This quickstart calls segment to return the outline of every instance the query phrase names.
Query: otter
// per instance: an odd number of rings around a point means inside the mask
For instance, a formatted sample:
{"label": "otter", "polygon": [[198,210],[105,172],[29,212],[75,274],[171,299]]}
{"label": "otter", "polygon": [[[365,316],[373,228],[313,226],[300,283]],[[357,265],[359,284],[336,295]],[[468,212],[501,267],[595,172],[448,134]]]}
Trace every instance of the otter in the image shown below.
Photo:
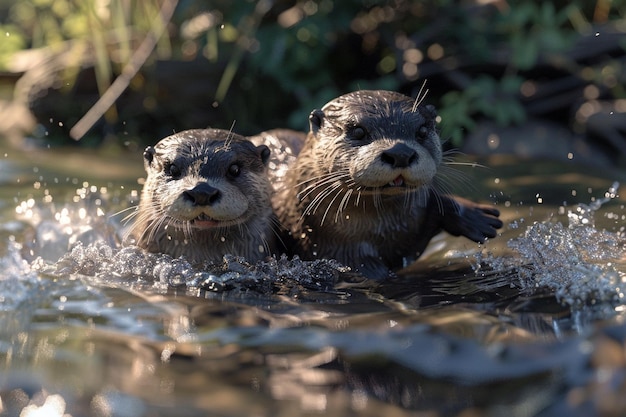
{"label": "otter", "polygon": [[309,115],[310,130],[295,161],[289,170],[274,199],[274,208],[280,222],[289,229],[290,245],[302,259],[334,258],[368,278],[385,279],[420,256],[433,236],[443,230],[455,236],[464,236],[476,242],[482,242],[497,235],[497,229],[503,226],[497,209],[439,192],[438,175],[442,161],[442,148],[436,125],[436,112],[434,106],[421,104],[407,96],[392,91],[357,91],[336,98]]}
{"label": "otter", "polygon": [[192,263],[211,262],[220,262],[225,254],[240,256],[253,263],[277,251],[277,222],[271,206],[272,186],[267,175],[267,166],[271,150],[265,145],[256,146],[242,136],[220,129],[197,130],[184,131],[165,138],[153,146],[148,146],[143,154],[147,175],[137,210],[134,214],[135,220],[128,234],[135,238],[134,243],[150,252],[164,253],[176,257],[182,256]]}
{"label": "otter", "polygon": [[306,139],[307,135],[303,132],[283,128],[271,129],[273,130],[264,131],[254,136],[247,137],[251,142],[258,146],[263,145],[267,146],[271,151],[268,163],[268,176],[274,189],[278,192],[274,194],[272,202],[274,207],[278,207],[282,205],[280,198],[280,190],[284,190],[287,185],[291,168],[295,163],[297,157]]}

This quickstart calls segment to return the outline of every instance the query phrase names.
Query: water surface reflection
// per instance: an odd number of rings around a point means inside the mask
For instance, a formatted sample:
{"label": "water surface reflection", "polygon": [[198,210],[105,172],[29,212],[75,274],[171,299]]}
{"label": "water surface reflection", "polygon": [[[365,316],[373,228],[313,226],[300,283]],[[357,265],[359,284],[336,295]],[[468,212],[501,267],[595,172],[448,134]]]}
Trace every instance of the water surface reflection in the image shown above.
{"label": "water surface reflection", "polygon": [[[524,238],[528,227],[539,221],[568,226],[567,210],[604,195],[614,180],[625,181],[621,172],[592,174],[588,169],[551,163],[521,164],[511,160],[487,161],[494,168],[469,173],[479,177],[474,196],[495,198],[508,225],[500,237],[483,246],[441,234],[433,242],[427,255],[395,280],[376,286],[328,261],[314,264],[284,259],[253,266],[229,257],[223,265],[208,270],[131,248],[120,249],[117,242],[123,227],[120,216],[110,216],[136,203],[141,164],[113,162],[121,170],[102,179],[88,169],[92,163],[83,155],[83,168],[43,166],[32,169],[37,156],[22,160],[18,156],[3,161],[0,231],[2,246],[0,289],[0,416],[164,416],[168,415],[273,416],[319,415],[340,416],[491,415],[538,416],[619,414],[626,410],[623,400],[626,363],[623,355],[626,336],[621,299],[595,298],[574,306],[557,299],[555,289],[543,284],[532,290],[519,285],[520,253],[506,242]],[[623,198],[618,196],[599,208],[586,231],[608,232],[617,245],[587,250],[593,255],[623,256]],[[555,270],[535,263],[535,275],[544,278]],[[619,260],[610,260],[619,274],[626,272]],[[541,257],[554,260],[558,254],[546,250]],[[556,229],[549,229],[542,237],[551,238]],[[599,256],[600,269],[610,262]]]}

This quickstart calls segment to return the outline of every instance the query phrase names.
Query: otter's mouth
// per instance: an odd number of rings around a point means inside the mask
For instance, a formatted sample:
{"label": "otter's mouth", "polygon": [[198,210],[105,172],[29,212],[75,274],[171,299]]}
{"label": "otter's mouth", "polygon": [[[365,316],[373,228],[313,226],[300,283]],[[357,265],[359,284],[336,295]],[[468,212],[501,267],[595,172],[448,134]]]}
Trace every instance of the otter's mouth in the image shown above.
{"label": "otter's mouth", "polygon": [[211,217],[205,213],[203,213],[193,219],[188,221],[188,224],[192,227],[198,229],[208,229],[220,227],[228,227],[241,224],[246,221],[246,216],[244,215],[236,218],[220,220],[215,219]]}
{"label": "otter's mouth", "polygon": [[406,183],[404,177],[401,175],[400,175],[385,185],[385,187],[402,187],[406,185]]}
{"label": "otter's mouth", "polygon": [[221,222],[212,218],[204,213],[202,213],[197,217],[191,220],[190,223],[193,226],[199,228],[211,228],[219,226]]}

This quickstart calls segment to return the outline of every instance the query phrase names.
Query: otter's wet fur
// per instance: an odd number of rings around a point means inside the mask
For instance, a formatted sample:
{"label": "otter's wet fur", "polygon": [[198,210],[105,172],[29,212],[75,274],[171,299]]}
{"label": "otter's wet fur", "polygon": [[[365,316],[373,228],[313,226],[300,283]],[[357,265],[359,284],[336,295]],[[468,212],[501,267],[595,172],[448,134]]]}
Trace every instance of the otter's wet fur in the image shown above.
{"label": "otter's wet fur", "polygon": [[288,228],[294,253],[305,259],[330,258],[338,260],[370,278],[383,279],[419,257],[433,236],[442,230],[480,242],[495,236],[502,223],[498,218],[499,212],[495,208],[439,193],[437,183],[442,160],[441,144],[436,125],[436,112],[433,106],[419,104],[412,98],[390,91],[357,91],[337,98],[310,114],[310,131],[295,162],[287,173],[285,183],[275,197],[275,210],[281,223]]}
{"label": "otter's wet fur", "polygon": [[138,209],[134,214],[135,220],[129,232],[135,244],[151,252],[168,254],[174,257],[184,256],[188,260],[195,263],[208,262],[220,262],[225,254],[242,256],[252,263],[276,252],[277,242],[277,223],[271,206],[272,186],[266,173],[270,152],[265,145],[256,146],[241,136],[225,130],[213,129],[184,131],[170,136],[147,148],[144,153],[144,164],[147,174]]}

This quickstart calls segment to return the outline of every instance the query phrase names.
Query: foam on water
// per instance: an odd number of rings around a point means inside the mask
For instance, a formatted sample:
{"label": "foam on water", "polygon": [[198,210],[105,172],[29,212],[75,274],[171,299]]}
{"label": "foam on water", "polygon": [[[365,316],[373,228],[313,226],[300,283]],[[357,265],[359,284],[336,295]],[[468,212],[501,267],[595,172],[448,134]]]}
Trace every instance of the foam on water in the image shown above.
{"label": "foam on water", "polygon": [[299,285],[311,289],[319,290],[330,289],[348,269],[331,260],[302,261],[296,257],[292,260],[286,257],[272,258],[253,264],[240,257],[225,255],[222,262],[218,264],[193,265],[183,258],[173,258],[167,255],[148,253],[136,246],[112,247],[102,240],[86,245],[78,243],[51,268],[46,268],[47,272],[61,275],[78,274],[97,277],[109,281],[145,284],[157,289],[164,290],[174,287],[182,287],[216,292],[231,291],[252,291],[262,294],[270,294],[275,292],[275,284]]}
{"label": "foam on water", "polygon": [[[518,286],[528,292],[540,290],[553,292],[560,302],[573,306],[581,306],[605,302],[612,303],[623,303],[626,284],[625,264],[626,260],[626,239],[622,231],[614,232],[599,230],[595,227],[595,214],[600,207],[616,197],[619,184],[614,183],[601,199],[596,200],[589,204],[579,204],[575,210],[568,211],[568,226],[553,220],[537,222],[527,227],[523,235],[509,240],[506,245],[514,251],[513,257],[497,257],[490,255],[478,254],[479,265],[475,268],[478,275],[486,277],[490,275],[507,276],[512,278],[511,284]],[[484,264],[488,266],[488,270],[483,269]]]}

